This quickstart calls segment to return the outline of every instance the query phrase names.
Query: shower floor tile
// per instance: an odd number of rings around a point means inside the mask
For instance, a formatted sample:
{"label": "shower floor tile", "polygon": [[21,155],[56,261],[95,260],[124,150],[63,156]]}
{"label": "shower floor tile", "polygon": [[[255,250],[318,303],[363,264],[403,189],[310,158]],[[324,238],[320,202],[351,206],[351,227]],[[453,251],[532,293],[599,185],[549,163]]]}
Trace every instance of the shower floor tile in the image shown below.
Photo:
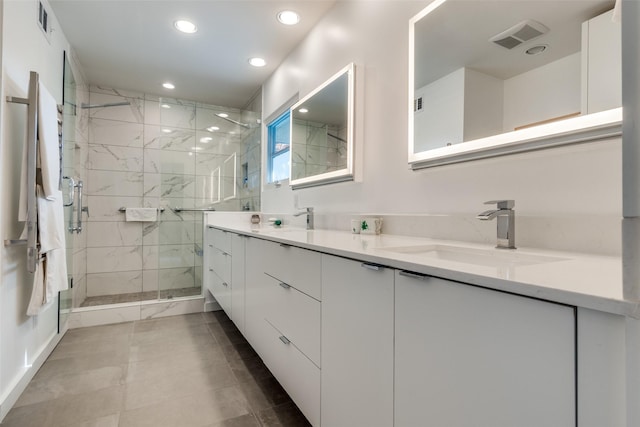
{"label": "shower floor tile", "polygon": [[145,301],[159,299],[169,299],[181,297],[201,295],[201,288],[197,287],[190,287],[186,288],[170,289],[156,291],[139,292],[120,294],[87,297],[79,307],[86,307],[104,305],[123,303]]}
{"label": "shower floor tile", "polygon": [[145,426],[162,427],[286,427],[309,426],[308,422],[226,315],[221,312],[200,313],[69,330],[30,383],[0,427],[28,426],[103,427]]}

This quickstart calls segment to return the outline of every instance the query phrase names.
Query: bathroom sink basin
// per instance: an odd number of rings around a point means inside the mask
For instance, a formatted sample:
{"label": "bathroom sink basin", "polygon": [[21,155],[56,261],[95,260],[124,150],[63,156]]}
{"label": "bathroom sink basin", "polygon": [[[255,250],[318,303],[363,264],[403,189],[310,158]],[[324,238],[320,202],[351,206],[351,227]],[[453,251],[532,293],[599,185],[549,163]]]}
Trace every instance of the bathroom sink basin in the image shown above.
{"label": "bathroom sink basin", "polygon": [[403,247],[383,247],[378,249],[401,254],[407,254],[430,258],[482,266],[497,267],[534,265],[567,260],[564,258],[524,253],[520,253],[515,250],[491,249],[479,249],[448,245],[438,245],[407,246]]}

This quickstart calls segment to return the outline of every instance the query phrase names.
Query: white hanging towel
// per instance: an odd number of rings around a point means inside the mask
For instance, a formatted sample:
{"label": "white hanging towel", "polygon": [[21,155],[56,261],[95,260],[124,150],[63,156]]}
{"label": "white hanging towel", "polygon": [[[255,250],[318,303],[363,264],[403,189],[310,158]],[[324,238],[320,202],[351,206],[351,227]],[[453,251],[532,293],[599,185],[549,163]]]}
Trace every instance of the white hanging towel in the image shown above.
{"label": "white hanging towel", "polygon": [[40,162],[44,195],[48,199],[56,197],[56,193],[60,188],[60,153],[57,118],[57,104],[55,100],[42,83],[39,86],[38,121],[38,131]]}
{"label": "white hanging towel", "polygon": [[[37,165],[41,168],[43,188],[45,197],[54,197],[55,191],[59,190],[60,157],[58,137],[57,114],[57,105],[55,100],[41,82],[39,85],[38,108],[38,140]],[[25,144],[23,150],[19,204],[18,221],[27,221],[27,201],[28,197],[27,182],[27,148],[28,144]],[[23,233],[26,236],[26,227]]]}
{"label": "white hanging towel", "polygon": [[57,296],[58,292],[68,289],[66,257],[65,231],[62,196],[62,192],[58,191],[50,199],[46,199],[40,186],[38,184],[37,189],[38,215],[38,240],[42,257],[37,263],[35,272],[31,299],[27,311],[27,315],[36,315]]}
{"label": "white hanging towel", "polygon": [[135,221],[144,222],[153,222],[157,221],[158,210],[155,208],[125,208],[125,218],[127,222]]}

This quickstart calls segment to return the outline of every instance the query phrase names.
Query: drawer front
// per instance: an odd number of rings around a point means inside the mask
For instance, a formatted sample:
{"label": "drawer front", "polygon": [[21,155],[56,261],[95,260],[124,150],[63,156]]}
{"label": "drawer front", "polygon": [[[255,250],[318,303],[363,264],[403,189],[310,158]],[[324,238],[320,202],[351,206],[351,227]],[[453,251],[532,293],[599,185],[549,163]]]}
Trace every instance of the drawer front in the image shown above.
{"label": "drawer front", "polygon": [[265,282],[266,288],[264,304],[265,308],[265,318],[277,329],[290,340],[295,343],[295,346],[319,367],[320,363],[320,337],[321,303],[296,289],[272,277],[265,274]]}
{"label": "drawer front", "polygon": [[264,362],[312,425],[318,427],[320,426],[320,369],[296,348],[293,341],[287,344],[287,337],[264,320],[262,337],[264,352],[261,356]]}
{"label": "drawer front", "polygon": [[270,242],[265,242],[267,246],[264,252],[264,260],[265,272],[271,276],[290,285],[304,293],[311,296],[317,300],[321,300],[321,254],[319,253],[287,245]]}
{"label": "drawer front", "polygon": [[224,311],[227,315],[231,317],[231,294],[230,283],[226,281],[221,278],[213,271],[208,271],[208,288],[211,293]]}
{"label": "drawer front", "polygon": [[232,282],[231,281],[231,255],[216,248],[211,248],[210,253],[209,264],[209,268],[215,272],[222,280],[228,283]]}
{"label": "drawer front", "polygon": [[207,244],[222,251],[227,253],[231,253],[231,237],[232,233],[207,226]]}

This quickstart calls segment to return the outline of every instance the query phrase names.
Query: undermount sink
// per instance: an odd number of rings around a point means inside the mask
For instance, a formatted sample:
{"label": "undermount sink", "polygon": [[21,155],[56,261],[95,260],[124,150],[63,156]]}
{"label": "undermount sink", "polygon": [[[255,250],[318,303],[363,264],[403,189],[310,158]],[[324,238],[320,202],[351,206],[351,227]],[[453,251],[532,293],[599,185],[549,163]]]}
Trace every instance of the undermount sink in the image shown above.
{"label": "undermount sink", "polygon": [[403,254],[422,256],[430,258],[489,267],[521,266],[542,264],[566,260],[565,258],[524,253],[520,253],[515,250],[491,249],[479,249],[440,244],[433,245],[410,246],[398,247],[386,247],[378,248],[381,250]]}

